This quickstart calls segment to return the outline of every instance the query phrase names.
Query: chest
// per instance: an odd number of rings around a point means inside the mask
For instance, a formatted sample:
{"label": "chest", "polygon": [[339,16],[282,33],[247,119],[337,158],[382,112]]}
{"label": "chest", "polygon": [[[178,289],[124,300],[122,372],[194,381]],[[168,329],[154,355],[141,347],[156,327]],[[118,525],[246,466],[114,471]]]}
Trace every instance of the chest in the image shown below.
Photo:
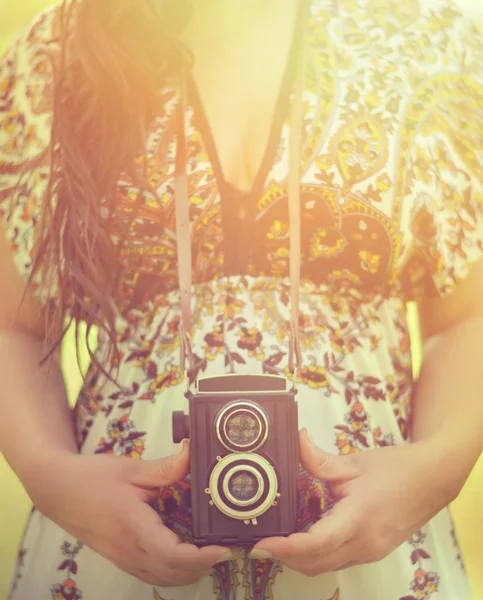
{"label": "chest", "polygon": [[[428,79],[438,66],[439,47],[427,34],[419,38],[407,25],[394,38],[365,11],[359,27],[348,10],[345,21],[321,10],[311,16],[304,102],[306,113],[303,130],[301,171],[302,253],[302,278],[316,284],[354,287],[372,294],[386,288],[396,276],[409,236],[414,157],[409,153],[418,123],[424,120],[430,102],[412,94],[421,75]],[[254,69],[230,70],[238,59],[242,64],[250,46],[253,58],[257,45],[252,39],[242,51],[234,46],[222,57],[218,45],[204,51],[193,74],[193,95],[185,116],[192,230],[193,273],[197,282],[205,282],[234,273],[260,277],[282,277],[288,274],[289,238],[287,190],[291,79],[286,77],[289,45],[285,40],[285,59],[271,64],[266,55]],[[153,127],[148,156],[149,183],[157,194],[142,194],[127,181],[120,186],[122,200],[112,222],[114,227],[128,223],[128,242],[121,253],[122,293],[135,305],[177,288],[176,228],[174,202],[174,161],[176,150],[177,99],[173,96]],[[256,83],[265,77],[270,81],[271,94]],[[278,103],[284,79],[288,82],[282,104]],[[427,32],[424,22],[418,26]]]}
{"label": "chest", "polygon": [[286,112],[286,107],[294,74],[294,55],[297,49],[301,3],[297,0],[288,0],[283,5],[269,11],[259,9],[247,20],[247,9],[237,15],[236,2],[232,11],[217,17],[215,24],[201,15],[195,14],[190,28],[183,35],[184,41],[195,57],[192,71],[189,78],[190,99],[194,106],[198,125],[208,143],[210,158],[217,164],[218,176],[235,188],[248,191],[252,189],[271,138],[278,133]]}

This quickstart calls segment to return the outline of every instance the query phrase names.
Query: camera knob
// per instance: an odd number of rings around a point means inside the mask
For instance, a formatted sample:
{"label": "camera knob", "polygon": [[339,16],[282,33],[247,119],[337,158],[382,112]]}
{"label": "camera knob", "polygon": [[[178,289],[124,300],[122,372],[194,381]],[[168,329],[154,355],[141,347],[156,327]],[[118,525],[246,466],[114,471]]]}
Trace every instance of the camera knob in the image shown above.
{"label": "camera knob", "polygon": [[180,443],[184,439],[189,437],[189,416],[182,411],[173,411],[172,419],[173,443]]}

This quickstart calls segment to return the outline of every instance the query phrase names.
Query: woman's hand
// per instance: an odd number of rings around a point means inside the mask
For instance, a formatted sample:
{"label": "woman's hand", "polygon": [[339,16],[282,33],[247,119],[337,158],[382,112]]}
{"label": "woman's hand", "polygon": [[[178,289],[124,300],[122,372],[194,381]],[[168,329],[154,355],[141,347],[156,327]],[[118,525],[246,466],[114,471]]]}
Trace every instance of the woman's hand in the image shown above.
{"label": "woman's hand", "polygon": [[399,446],[384,447],[369,451],[342,456],[324,452],[311,444],[306,431],[302,430],[300,437],[300,456],[303,467],[311,474],[323,481],[328,481],[335,496],[341,500],[306,533],[296,533],[286,538],[278,537],[268,538],[256,544],[249,556],[253,558],[272,558],[308,576],[314,576],[325,572],[340,570],[354,565],[379,561],[404,542],[416,531],[453,500],[459,491],[455,489],[451,481],[446,481],[447,470],[440,447],[436,443],[421,442]]}
{"label": "woman's hand", "polygon": [[200,549],[191,544],[181,543],[175,534],[165,526],[159,516],[148,504],[160,488],[180,481],[187,473],[189,466],[189,443],[185,440],[178,455],[158,460],[147,461],[109,455],[91,455],[63,454],[52,459],[50,466],[44,466],[28,490],[34,503],[41,512],[87,546],[107,558],[121,569],[152,585],[173,586],[193,583],[210,570],[214,563],[232,558],[230,549],[218,546],[211,546]]}

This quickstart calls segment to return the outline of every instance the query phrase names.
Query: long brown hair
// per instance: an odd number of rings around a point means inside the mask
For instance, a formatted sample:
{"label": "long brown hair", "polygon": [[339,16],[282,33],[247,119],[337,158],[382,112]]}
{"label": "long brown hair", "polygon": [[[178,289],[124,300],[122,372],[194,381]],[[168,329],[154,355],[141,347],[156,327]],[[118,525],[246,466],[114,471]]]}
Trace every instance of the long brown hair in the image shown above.
{"label": "long brown hair", "polygon": [[46,361],[65,336],[67,319],[75,324],[77,356],[79,361],[80,322],[87,323],[88,335],[93,325],[107,333],[108,351],[104,365],[98,362],[89,343],[87,348],[92,361],[111,381],[113,369],[120,361],[115,327],[116,311],[113,295],[116,284],[116,258],[123,240],[115,244],[104,228],[110,216],[101,216],[101,198],[115,199],[120,174],[136,172],[135,159],[145,152],[147,133],[158,103],[160,90],[168,81],[174,81],[191,62],[191,55],[176,37],[189,19],[191,0],[63,0],[60,9],[60,55],[53,63],[53,116],[50,151],[50,173],[30,281],[39,275],[44,292],[55,299],[54,308],[46,311]]}

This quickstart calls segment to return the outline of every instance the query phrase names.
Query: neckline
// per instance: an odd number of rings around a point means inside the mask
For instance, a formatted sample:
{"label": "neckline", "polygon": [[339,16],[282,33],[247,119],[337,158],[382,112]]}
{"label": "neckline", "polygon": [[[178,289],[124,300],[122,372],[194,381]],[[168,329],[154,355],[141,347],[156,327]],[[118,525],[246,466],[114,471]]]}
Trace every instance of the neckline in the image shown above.
{"label": "neckline", "polygon": [[241,189],[227,181],[224,174],[215,140],[200,93],[192,72],[188,72],[187,83],[187,89],[189,101],[192,107],[193,119],[200,134],[207,153],[209,163],[213,168],[215,180],[222,203],[225,198],[250,198],[262,195],[266,181],[273,167],[273,164],[280,146],[282,129],[287,117],[296,74],[296,68],[303,14],[304,12],[299,5],[293,36],[286,62],[273,113],[268,137],[263,155],[250,189],[246,190]]}

